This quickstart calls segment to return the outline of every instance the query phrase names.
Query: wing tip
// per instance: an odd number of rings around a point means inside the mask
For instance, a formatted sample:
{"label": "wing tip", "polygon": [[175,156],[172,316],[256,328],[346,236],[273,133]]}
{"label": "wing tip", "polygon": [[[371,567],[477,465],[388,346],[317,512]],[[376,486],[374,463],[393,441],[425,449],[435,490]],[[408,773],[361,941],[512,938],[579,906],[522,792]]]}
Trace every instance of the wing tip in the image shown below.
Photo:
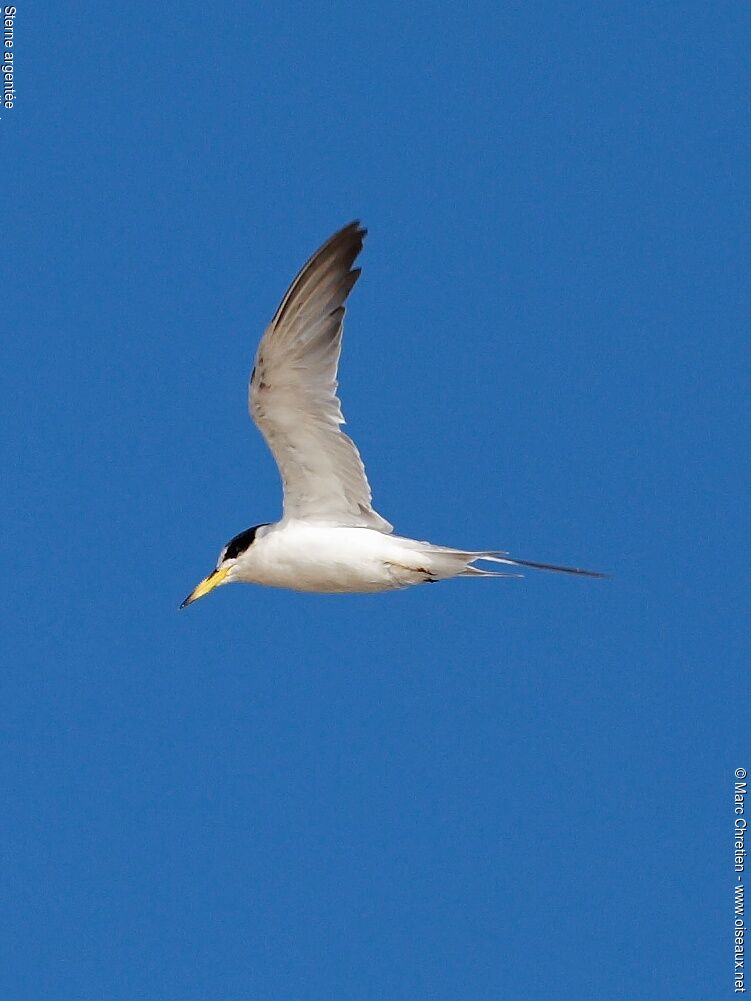
{"label": "wing tip", "polygon": [[334,233],[323,245],[318,253],[336,244],[351,244],[352,248],[354,252],[352,260],[356,258],[362,249],[368,230],[364,227],[359,219],[355,219]]}
{"label": "wing tip", "polygon": [[368,233],[367,228],[363,226],[359,219],[355,219],[334,233],[322,247],[321,250],[331,245],[340,241],[345,242],[351,239],[357,247],[355,258],[362,248],[364,240]]}
{"label": "wing tip", "polygon": [[352,269],[352,266],[362,250],[367,229],[362,226],[359,219],[355,219],[331,235],[308,259],[289,286],[272,319],[270,327],[274,328],[283,323],[291,305],[297,297],[304,295],[310,282],[315,281],[315,277],[338,265],[344,276],[349,275],[351,279],[342,298],[346,299],[362,269]]}

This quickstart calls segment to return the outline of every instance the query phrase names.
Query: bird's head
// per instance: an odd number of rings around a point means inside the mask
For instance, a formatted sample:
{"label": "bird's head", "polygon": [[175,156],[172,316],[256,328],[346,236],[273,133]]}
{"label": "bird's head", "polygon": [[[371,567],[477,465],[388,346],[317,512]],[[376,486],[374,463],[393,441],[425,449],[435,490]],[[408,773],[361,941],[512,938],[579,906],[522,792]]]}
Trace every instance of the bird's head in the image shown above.
{"label": "bird's head", "polygon": [[204,596],[219,586],[240,579],[240,563],[247,554],[255,539],[259,529],[267,527],[263,524],[254,526],[237,535],[224,546],[219,555],[216,566],[212,572],[203,579],[185,599],[179,607],[184,608],[196,600]]}

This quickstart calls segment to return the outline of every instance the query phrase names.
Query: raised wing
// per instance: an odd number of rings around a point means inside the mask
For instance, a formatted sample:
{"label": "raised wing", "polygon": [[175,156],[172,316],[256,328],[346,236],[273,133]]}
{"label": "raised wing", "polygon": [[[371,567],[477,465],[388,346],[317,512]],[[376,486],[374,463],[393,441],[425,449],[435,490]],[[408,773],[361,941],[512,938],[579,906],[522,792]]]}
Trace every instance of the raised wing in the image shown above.
{"label": "raised wing", "polygon": [[249,388],[249,410],[275,457],[284,485],[284,517],[334,524],[365,527],[388,533],[393,527],[372,509],[372,496],[360,455],[354,443],[340,428],[344,421],[337,391],[337,370],[341,347],[344,304],[361,271],[351,267],[361,250],[366,231],[355,221],[331,237],[306,263],[285,295],[258,348]]}

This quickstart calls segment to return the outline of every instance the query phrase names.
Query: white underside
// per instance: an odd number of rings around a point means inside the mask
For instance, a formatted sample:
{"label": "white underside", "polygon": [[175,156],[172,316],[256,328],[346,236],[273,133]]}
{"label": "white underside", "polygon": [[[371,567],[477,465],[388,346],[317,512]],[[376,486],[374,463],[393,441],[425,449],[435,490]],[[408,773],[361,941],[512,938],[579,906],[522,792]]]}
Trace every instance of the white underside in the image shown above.
{"label": "white underside", "polygon": [[249,549],[234,562],[225,582],[245,582],[300,591],[328,593],[381,592],[463,575],[496,575],[470,565],[479,558],[500,562],[498,554],[460,551],[383,533],[367,528],[340,527],[302,521],[283,521],[260,532]]}

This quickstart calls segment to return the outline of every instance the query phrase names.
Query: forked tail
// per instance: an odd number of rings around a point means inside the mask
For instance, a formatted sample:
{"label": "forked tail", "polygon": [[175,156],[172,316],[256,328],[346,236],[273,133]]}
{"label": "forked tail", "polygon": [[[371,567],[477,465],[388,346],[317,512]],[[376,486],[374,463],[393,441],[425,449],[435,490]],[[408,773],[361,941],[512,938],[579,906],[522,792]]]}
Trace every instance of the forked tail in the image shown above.
{"label": "forked tail", "polygon": [[596,578],[605,578],[606,574],[581,568],[569,567],[513,558],[508,553],[501,551],[468,551],[435,545],[431,543],[399,538],[394,540],[405,545],[410,554],[404,560],[404,565],[418,575],[423,575],[413,582],[438,580],[461,576],[520,577],[521,573],[492,571],[473,565],[485,561],[513,568],[526,568],[578,575]]}
{"label": "forked tail", "polygon": [[[523,567],[540,570],[586,576],[596,578],[607,578],[606,574],[582,568],[575,568],[513,558],[502,552],[474,554],[470,563],[477,561],[488,561],[516,567]],[[482,571],[470,565],[466,568],[468,574],[477,574],[488,575],[490,571]]]}

